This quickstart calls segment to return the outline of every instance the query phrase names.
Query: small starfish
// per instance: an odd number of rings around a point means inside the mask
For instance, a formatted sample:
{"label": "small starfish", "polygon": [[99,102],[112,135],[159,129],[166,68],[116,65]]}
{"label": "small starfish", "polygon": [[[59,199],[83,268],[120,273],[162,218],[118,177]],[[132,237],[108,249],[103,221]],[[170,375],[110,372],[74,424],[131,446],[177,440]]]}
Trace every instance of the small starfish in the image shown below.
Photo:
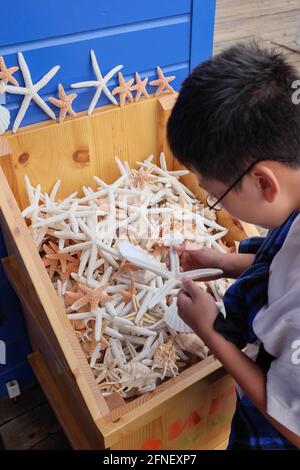
{"label": "small starfish", "polygon": [[135,100],[137,102],[139,101],[140,97],[144,95],[144,96],[148,98],[150,96],[149,95],[146,89],[146,86],[148,82],[148,77],[146,77],[142,81],[138,72],[136,72],[135,77],[136,80],[136,84],[131,87],[131,91],[136,91]]}
{"label": "small starfish", "polygon": [[70,291],[66,291],[64,295],[65,306],[69,307],[71,306],[84,296],[84,293],[78,289],[79,284],[76,284],[72,290]]}
{"label": "small starfish", "polygon": [[142,167],[138,170],[132,169],[133,177],[132,175],[132,180],[133,186],[138,188],[139,189],[144,189],[145,187],[148,183],[152,183],[157,180],[158,176],[150,174],[154,171],[154,167],[151,168],[146,170]]}
{"label": "small starfish", "polygon": [[132,300],[133,296],[135,296],[137,292],[137,288],[136,288],[134,276],[131,276],[131,282],[129,287],[128,290],[120,289],[119,294],[122,295],[123,299],[125,300],[125,304],[126,304]]}
{"label": "small starfish", "polygon": [[17,80],[13,77],[13,74],[19,70],[19,67],[16,66],[14,67],[7,68],[3,57],[1,55],[0,58],[0,80],[1,80],[3,84],[7,85],[9,82],[16,86],[20,86]]}
{"label": "small starfish", "polygon": [[133,101],[133,97],[131,92],[132,90],[132,85],[134,81],[134,79],[130,79],[127,83],[125,80],[121,72],[119,72],[118,75],[119,82],[119,86],[114,88],[112,92],[112,96],[113,95],[119,94],[120,101],[120,105],[121,107],[125,105],[126,99],[128,99],[132,102]]}
{"label": "small starfish", "polygon": [[98,306],[100,302],[107,301],[111,300],[112,296],[104,292],[106,285],[97,287],[96,289],[92,289],[82,284],[78,284],[78,288],[83,292],[83,296],[76,301],[70,308],[73,310],[77,310],[89,303],[92,311],[94,311]]}
{"label": "small starfish", "polygon": [[77,94],[73,93],[69,95],[66,94],[62,85],[63,84],[59,84],[58,86],[59,96],[60,99],[52,98],[54,97],[49,97],[49,101],[60,109],[59,121],[60,123],[64,122],[66,115],[69,114],[73,116],[76,115],[76,114],[72,107],[72,103],[77,96]]}
{"label": "small starfish", "polygon": [[158,87],[156,91],[155,96],[165,92],[169,92],[174,93],[175,91],[171,85],[170,86],[169,82],[174,80],[177,76],[173,76],[165,77],[160,67],[158,65],[157,70],[157,71],[159,78],[150,82],[151,87],[152,86],[156,86]]}
{"label": "small starfish", "polygon": [[51,280],[58,268],[58,259],[53,259],[49,258],[49,255],[52,255],[56,253],[56,252],[53,245],[57,246],[52,242],[50,241],[49,243],[50,247],[46,244],[43,245],[43,249],[45,253],[45,254],[42,258],[43,263],[46,268],[48,268],[48,273]]}
{"label": "small starfish", "polygon": [[[67,263],[69,262],[73,264],[79,264],[79,259],[75,258],[68,253],[63,252],[59,251],[58,245],[50,241],[49,244],[54,252],[46,252],[46,259],[51,260],[58,261],[56,262],[60,263],[62,273],[64,274],[66,272],[67,268]],[[45,250],[46,246],[46,245],[42,246]]]}
{"label": "small starfish", "polygon": [[124,259],[123,259],[120,264],[118,270],[115,272],[114,277],[120,276],[128,274],[132,274],[133,271],[137,271],[140,269],[132,264],[133,263],[128,262]]}
{"label": "small starfish", "polygon": [[60,268],[59,267],[57,271],[60,276],[62,283],[64,283],[69,279],[71,274],[78,271],[78,267],[80,263],[80,261],[79,259],[75,259],[75,262],[68,263],[65,271],[63,272],[64,271]]}

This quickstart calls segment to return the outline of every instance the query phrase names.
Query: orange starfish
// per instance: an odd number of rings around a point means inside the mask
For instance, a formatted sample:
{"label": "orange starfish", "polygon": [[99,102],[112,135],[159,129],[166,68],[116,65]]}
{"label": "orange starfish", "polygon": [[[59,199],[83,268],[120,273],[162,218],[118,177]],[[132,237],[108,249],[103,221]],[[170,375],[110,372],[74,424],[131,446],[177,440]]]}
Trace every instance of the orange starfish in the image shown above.
{"label": "orange starfish", "polygon": [[18,82],[13,76],[14,73],[20,69],[17,66],[13,67],[7,68],[3,57],[1,55],[0,57],[0,79],[5,85],[9,83],[10,81],[14,86],[19,86]]}
{"label": "orange starfish", "polygon": [[[60,263],[62,274],[66,273],[67,269],[67,263],[70,262],[70,263],[79,265],[79,259],[75,258],[68,253],[60,252],[58,247],[59,246],[54,243],[50,241],[49,244],[52,248],[52,252],[48,253],[46,253],[46,259],[51,260],[57,260],[58,263]],[[46,247],[46,245],[45,244],[43,247],[44,251]]]}
{"label": "orange starfish", "polygon": [[115,273],[113,277],[121,276],[125,274],[132,274],[133,270],[134,271],[141,269],[136,266],[128,262],[124,259],[123,259],[120,264],[118,269]]}
{"label": "orange starfish", "polygon": [[64,295],[65,305],[68,307],[72,306],[73,304],[84,296],[84,294],[83,292],[78,290],[78,288],[79,284],[76,284],[72,289],[71,291],[66,291]]}
{"label": "orange starfish", "polygon": [[48,268],[48,273],[51,280],[58,268],[58,260],[49,258],[49,256],[55,254],[56,252],[54,248],[55,244],[51,241],[50,240],[49,245],[45,244],[43,245],[43,249],[46,254],[42,257],[42,260],[45,267]]}
{"label": "orange starfish", "polygon": [[158,65],[157,70],[157,71],[159,78],[150,82],[151,87],[152,86],[156,86],[158,87],[156,91],[155,96],[165,92],[169,92],[174,93],[175,91],[171,85],[170,86],[169,82],[174,80],[177,76],[173,76],[165,77],[160,67]]}
{"label": "orange starfish", "polygon": [[104,292],[106,285],[97,287],[96,289],[92,289],[82,284],[78,284],[78,289],[83,292],[83,296],[76,301],[70,308],[76,310],[90,303],[91,311],[95,310],[98,306],[100,302],[107,301],[111,300],[112,296]]}
{"label": "orange starfish", "polygon": [[132,85],[134,81],[134,79],[130,79],[127,83],[125,80],[121,72],[119,72],[118,75],[119,82],[119,86],[114,88],[112,92],[112,96],[113,95],[119,94],[120,104],[121,107],[125,105],[126,99],[128,99],[132,102],[133,101],[133,97],[131,92],[132,90]]}
{"label": "orange starfish", "polygon": [[138,188],[140,189],[144,189],[147,183],[149,183],[154,182],[159,177],[155,175],[150,174],[154,171],[154,167],[150,168],[145,171],[143,167],[142,167],[138,170],[132,169],[133,176],[132,177],[133,186]]}
{"label": "orange starfish", "polygon": [[67,114],[73,115],[73,117],[77,113],[73,110],[72,105],[73,100],[77,97],[77,93],[73,93],[69,95],[66,94],[62,85],[60,84],[58,85],[59,97],[60,99],[49,97],[49,101],[60,109],[59,121],[60,123],[64,122],[65,118]]}
{"label": "orange starfish", "polygon": [[79,263],[80,265],[80,261],[79,259],[75,259],[75,261],[67,264],[66,270],[63,273],[63,271],[60,267],[57,271],[60,276],[62,283],[63,283],[69,279],[71,274],[78,271]]}
{"label": "orange starfish", "polygon": [[133,297],[137,292],[137,288],[136,288],[134,276],[131,276],[131,282],[129,287],[128,290],[120,289],[119,294],[121,294],[126,304],[131,301]]}
{"label": "orange starfish", "polygon": [[142,80],[141,79],[139,73],[136,72],[135,76],[136,82],[136,84],[131,87],[132,92],[133,91],[136,91],[135,100],[137,102],[139,101],[140,97],[144,95],[144,96],[148,98],[150,96],[149,95],[146,89],[146,86],[148,82],[148,78],[147,77]]}

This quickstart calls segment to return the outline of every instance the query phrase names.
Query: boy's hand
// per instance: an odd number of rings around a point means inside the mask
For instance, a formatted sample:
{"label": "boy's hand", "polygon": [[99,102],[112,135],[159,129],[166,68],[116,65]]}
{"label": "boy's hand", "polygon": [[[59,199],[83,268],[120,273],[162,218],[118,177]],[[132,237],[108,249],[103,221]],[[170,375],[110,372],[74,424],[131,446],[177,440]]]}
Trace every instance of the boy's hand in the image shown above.
{"label": "boy's hand", "polygon": [[[197,269],[205,268],[209,268],[220,269],[222,253],[220,253],[214,249],[206,247],[198,249],[193,246],[192,244],[190,248],[184,244],[179,245],[173,245],[172,249],[179,255],[182,271],[187,271]],[[209,277],[208,280],[217,279],[225,275],[220,275],[222,276]],[[169,260],[167,257],[167,265],[169,268]]]}
{"label": "boy's hand", "polygon": [[205,343],[210,336],[214,331],[213,328],[213,324],[218,314],[218,310],[213,297],[195,284],[195,282],[187,278],[183,278],[182,281],[183,289],[180,290],[177,300],[178,312],[183,321],[191,327],[195,333],[199,335]]}
{"label": "boy's hand", "polygon": [[[193,245],[189,246],[184,244],[179,245],[173,245],[172,249],[178,253],[182,270],[183,271],[205,268],[221,269],[224,273],[221,275],[202,280],[211,280],[221,278],[221,277],[236,278],[251,265],[255,257],[255,254],[226,253],[222,253],[214,249],[206,247],[198,249]],[[167,257],[167,266],[169,266],[169,260]]]}

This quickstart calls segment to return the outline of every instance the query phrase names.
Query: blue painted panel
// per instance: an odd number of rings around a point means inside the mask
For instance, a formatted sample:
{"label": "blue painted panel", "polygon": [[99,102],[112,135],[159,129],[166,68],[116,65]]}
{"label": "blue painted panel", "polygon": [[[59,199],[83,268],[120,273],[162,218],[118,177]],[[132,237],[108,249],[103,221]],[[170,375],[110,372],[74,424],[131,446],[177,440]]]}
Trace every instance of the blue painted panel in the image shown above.
{"label": "blue painted panel", "polygon": [[[120,64],[124,65],[124,75],[128,75],[137,71],[141,72],[153,69],[158,65],[168,65],[180,63],[189,60],[190,48],[190,25],[188,21],[182,23],[116,35],[103,37],[67,44],[32,50],[23,53],[30,70],[34,83],[38,80],[55,65],[61,65],[60,70],[42,91],[42,96],[57,91],[57,84],[61,82],[68,87],[72,82],[95,79],[90,58],[90,50],[94,48],[100,67],[104,73],[116,65]],[[5,56],[5,60],[9,66],[16,65],[18,62],[16,53]],[[21,101],[22,97],[14,94],[7,94],[6,101],[8,103]],[[23,79],[20,71],[14,75],[21,85],[23,85]],[[178,41],[176,49],[173,45]]]}
{"label": "blue painted panel", "polygon": [[213,44],[214,22],[215,16],[216,0],[193,0],[192,4],[191,27],[191,36],[190,59],[190,70],[211,56],[213,48]]}
{"label": "blue painted panel", "polygon": [[191,0],[156,0],[148,1],[132,0],[128,2],[121,0],[91,0],[84,2],[77,0],[51,0],[51,13],[47,11],[50,5],[40,0],[16,0],[15,14],[12,14],[12,4],[4,1],[1,6],[1,17],[6,19],[1,23],[0,34],[0,42],[1,46],[15,45],[31,41],[36,41],[54,37],[67,35],[134,23],[188,13],[191,8]]}

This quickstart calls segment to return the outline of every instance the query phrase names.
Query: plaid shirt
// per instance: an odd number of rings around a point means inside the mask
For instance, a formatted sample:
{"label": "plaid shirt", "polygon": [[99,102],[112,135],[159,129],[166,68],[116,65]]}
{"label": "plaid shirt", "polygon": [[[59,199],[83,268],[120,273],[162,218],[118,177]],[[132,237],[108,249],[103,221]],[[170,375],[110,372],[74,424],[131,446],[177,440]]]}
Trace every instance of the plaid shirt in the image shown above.
{"label": "plaid shirt", "polygon": [[[292,224],[299,212],[293,212],[289,218],[280,227],[270,230],[266,237],[252,237],[241,242],[239,248],[239,253],[252,253],[256,255],[252,265],[237,278],[227,291],[224,298],[226,313],[226,318],[220,313],[216,319],[214,326],[215,330],[242,349],[249,343],[260,342],[253,330],[252,324],[255,317],[258,312],[268,300],[269,267],[274,257],[281,248]],[[237,397],[237,406],[232,422],[228,449],[260,450],[281,449],[298,449],[275,429],[269,421],[260,413],[247,396],[243,394],[242,398]],[[265,351],[261,342],[259,351],[255,362],[267,373],[274,357]]]}

